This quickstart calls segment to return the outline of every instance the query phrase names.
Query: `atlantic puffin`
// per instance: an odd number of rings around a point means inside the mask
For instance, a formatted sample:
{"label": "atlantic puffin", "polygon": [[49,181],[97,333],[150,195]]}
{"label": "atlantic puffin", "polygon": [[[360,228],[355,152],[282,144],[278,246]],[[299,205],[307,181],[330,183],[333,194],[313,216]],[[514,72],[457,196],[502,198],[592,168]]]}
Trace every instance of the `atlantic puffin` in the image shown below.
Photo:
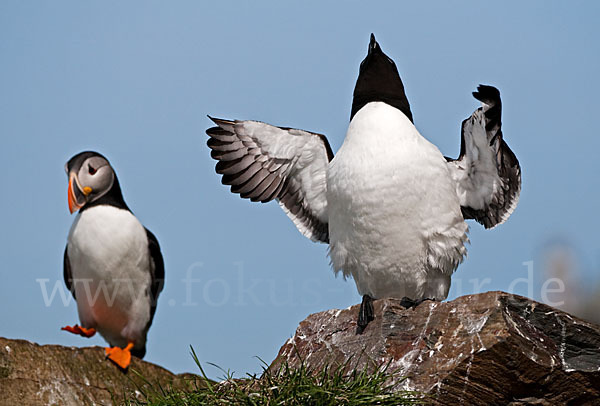
{"label": "atlantic puffin", "polygon": [[443,300],[447,298],[451,276],[466,255],[468,225],[465,220],[474,219],[486,228],[492,228],[506,221],[517,206],[521,187],[521,170],[518,160],[504,140],[501,128],[501,95],[495,87],[480,85],[473,96],[482,103],[462,124],[460,156],[455,159],[446,157],[416,129],[404,86],[394,61],[385,54],[372,33],[366,58],[361,63],[354,91],[349,126],[342,146],[335,156],[325,136],[317,133],[253,121],[226,120],[209,117],[217,125],[207,130],[212,158],[217,159],[216,172],[222,176],[222,182],[243,198],[262,203],[276,200],[302,234],[312,240],[329,244],[329,255],[334,272],[354,279],[359,293],[363,298],[357,321],[357,332],[361,334],[373,318],[372,299],[399,298],[406,307],[413,307],[425,300]]}
{"label": "atlantic puffin", "polygon": [[75,298],[81,325],[67,326],[61,329],[90,338],[98,331],[111,346],[105,349],[106,356],[124,370],[130,363],[132,354],[140,358],[145,355],[147,334],[155,314],[158,297],[164,285],[164,262],[159,244],[154,234],[144,227],[131,211],[124,200],[116,173],[106,158],[97,152],[87,151],[73,156],[64,167],[68,177],[68,204],[71,214],[79,211],[70,229],[64,255],[64,282]]}

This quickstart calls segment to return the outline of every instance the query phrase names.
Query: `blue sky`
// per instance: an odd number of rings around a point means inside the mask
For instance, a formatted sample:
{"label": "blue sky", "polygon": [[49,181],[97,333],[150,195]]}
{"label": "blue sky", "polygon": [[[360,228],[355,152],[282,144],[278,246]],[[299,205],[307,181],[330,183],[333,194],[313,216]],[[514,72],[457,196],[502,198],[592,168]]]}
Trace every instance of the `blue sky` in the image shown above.
{"label": "blue sky", "polygon": [[599,163],[598,98],[600,91],[599,3],[543,1],[519,2],[420,2],[376,1],[242,2],[160,1],[96,2],[4,1],[0,3],[0,187],[0,254],[2,278],[0,285],[0,336],[67,345],[105,345],[99,336],[87,341],[60,331],[59,327],[77,321],[75,304],[64,305],[58,293],[47,307],[41,286],[62,288],[62,254],[73,217],[68,214],[64,163],[75,153],[92,148],[106,155],[118,173],[126,201],[144,225],[157,235],[165,257],[167,281],[149,337],[147,359],[176,372],[196,371],[188,349],[193,344],[202,362],[211,362],[240,374],[261,370],[256,355],[269,362],[308,314],[331,308],[344,308],[360,301],[353,282],[333,277],[324,246],[303,238],[275,203],[256,205],[232,195],[214,172],[204,132],[211,124],[206,115],[228,118],[253,119],[325,133],[335,152],[343,142],[359,63],[366,53],[370,32],[374,32],[384,51],[396,61],[410,101],[417,128],[446,155],[457,156],[460,143],[460,123],[478,106],[471,93],[480,82],[497,86],[503,96],[503,127],[506,140],[519,158],[523,171],[523,189],[517,210],[507,223],[489,232],[473,222],[468,258],[454,275],[450,298],[482,290],[508,290],[512,282],[515,293],[528,294],[527,285],[513,282],[529,276],[523,262],[533,261],[532,295],[539,299],[543,276],[539,259],[549,242],[562,241],[574,248],[585,285],[597,283],[600,255],[598,244]]}

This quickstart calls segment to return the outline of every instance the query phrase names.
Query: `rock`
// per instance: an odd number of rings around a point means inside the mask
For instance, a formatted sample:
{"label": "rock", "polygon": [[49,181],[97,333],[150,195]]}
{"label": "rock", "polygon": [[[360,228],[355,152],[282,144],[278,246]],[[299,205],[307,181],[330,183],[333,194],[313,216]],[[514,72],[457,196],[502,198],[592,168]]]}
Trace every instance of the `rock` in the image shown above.
{"label": "rock", "polygon": [[73,405],[94,404],[103,405],[113,404],[113,400],[122,401],[125,396],[149,388],[144,379],[153,384],[159,382],[164,387],[187,388],[189,375],[176,375],[159,366],[132,357],[132,363],[125,374],[104,357],[104,349],[99,347],[78,348],[55,345],[40,345],[23,340],[0,338],[0,405]]}
{"label": "rock", "polygon": [[431,395],[431,403],[438,405],[473,404],[547,405],[570,404],[577,405],[600,404],[600,327],[548,306],[523,297],[502,292],[489,292],[482,294],[464,296],[449,302],[424,302],[415,309],[404,309],[395,298],[374,301],[375,318],[361,335],[356,334],[356,322],[359,305],[343,310],[331,310],[311,315],[300,324],[293,338],[284,344],[270,369],[276,368],[285,362],[295,368],[302,361],[316,372],[326,365],[374,369],[389,363],[388,371],[397,371],[391,383],[397,388],[417,390]]}

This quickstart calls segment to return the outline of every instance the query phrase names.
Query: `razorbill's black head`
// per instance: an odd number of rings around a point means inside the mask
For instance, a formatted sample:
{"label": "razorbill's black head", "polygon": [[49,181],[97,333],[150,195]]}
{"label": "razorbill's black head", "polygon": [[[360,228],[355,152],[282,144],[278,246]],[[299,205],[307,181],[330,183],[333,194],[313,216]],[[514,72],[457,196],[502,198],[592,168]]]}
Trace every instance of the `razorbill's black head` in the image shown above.
{"label": "razorbill's black head", "polygon": [[360,65],[359,75],[355,87],[351,115],[351,119],[364,106],[370,102],[379,101],[384,102],[402,111],[412,123],[413,119],[408,100],[406,96],[403,84],[394,61],[385,54],[375,39],[372,33],[371,36],[367,55]]}
{"label": "razorbill's black head", "polygon": [[114,171],[107,159],[99,153],[92,151],[85,151],[74,156],[69,160],[65,166],[65,170],[69,179],[68,190],[68,201],[70,213],[73,213],[80,209],[83,210],[98,204],[107,204],[128,210],[127,206],[124,201],[118,180]]}

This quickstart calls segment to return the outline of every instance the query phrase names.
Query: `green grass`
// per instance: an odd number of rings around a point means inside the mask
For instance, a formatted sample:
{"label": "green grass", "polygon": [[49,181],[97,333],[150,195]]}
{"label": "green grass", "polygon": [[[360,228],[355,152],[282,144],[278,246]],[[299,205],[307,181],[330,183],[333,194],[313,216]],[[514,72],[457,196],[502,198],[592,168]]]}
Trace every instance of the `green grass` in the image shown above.
{"label": "green grass", "polygon": [[285,364],[277,371],[269,371],[263,360],[263,372],[261,376],[249,375],[244,379],[234,379],[229,372],[223,371],[225,375],[224,380],[218,383],[208,379],[192,347],[192,355],[201,373],[190,381],[190,388],[184,391],[167,388],[155,384],[144,390],[141,397],[128,399],[124,403],[128,405],[174,406],[211,405],[227,406],[232,405],[284,405],[288,406],[299,405],[346,405],[350,406],[367,405],[405,405],[422,404],[423,396],[415,392],[395,391],[385,383],[394,376],[386,367],[378,368],[374,373],[370,373],[365,369],[344,373],[345,366],[333,369],[326,368],[316,373],[303,364],[298,368],[290,368]]}

